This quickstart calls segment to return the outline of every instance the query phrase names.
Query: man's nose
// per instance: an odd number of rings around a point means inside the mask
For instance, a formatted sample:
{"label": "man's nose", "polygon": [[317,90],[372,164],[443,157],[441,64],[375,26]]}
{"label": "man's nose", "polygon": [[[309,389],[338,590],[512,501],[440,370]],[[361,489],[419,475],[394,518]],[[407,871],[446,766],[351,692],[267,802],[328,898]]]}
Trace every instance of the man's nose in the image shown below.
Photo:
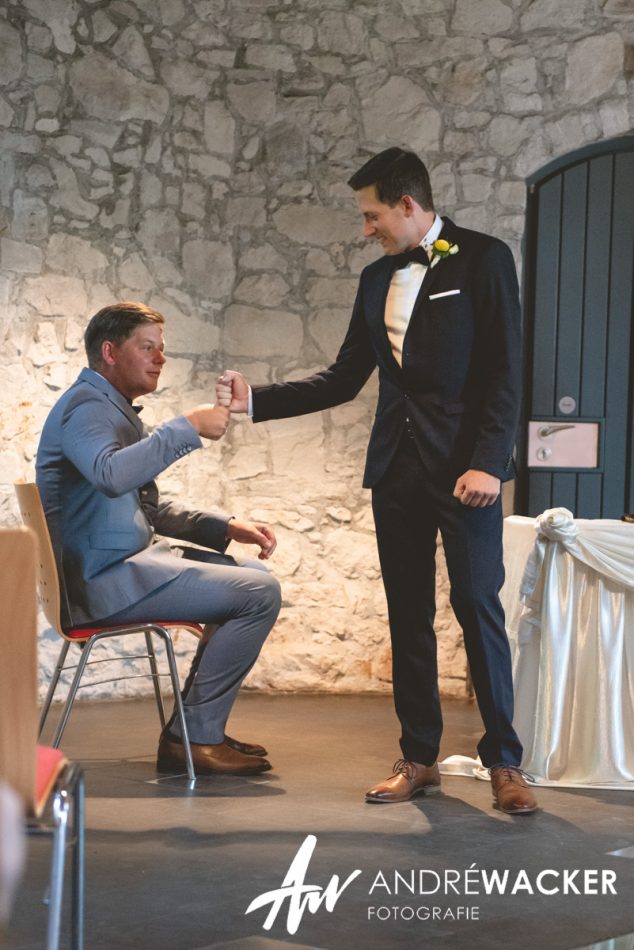
{"label": "man's nose", "polygon": [[363,234],[365,238],[372,236],[375,232],[375,225],[371,222],[365,221],[363,225]]}
{"label": "man's nose", "polygon": [[157,351],[154,361],[162,365],[166,362],[166,357],[162,351]]}

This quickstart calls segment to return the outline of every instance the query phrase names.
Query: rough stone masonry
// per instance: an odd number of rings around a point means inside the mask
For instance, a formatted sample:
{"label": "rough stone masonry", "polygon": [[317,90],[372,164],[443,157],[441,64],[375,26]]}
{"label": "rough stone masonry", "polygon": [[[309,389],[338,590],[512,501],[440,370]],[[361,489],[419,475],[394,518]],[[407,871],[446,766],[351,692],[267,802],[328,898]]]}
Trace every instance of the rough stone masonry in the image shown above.
{"label": "rough stone masonry", "polygon": [[[148,399],[143,418],[150,424],[210,398],[216,376],[230,365],[256,383],[301,375],[333,360],[347,324],[358,275],[378,250],[364,245],[346,178],[373,152],[392,143],[417,149],[430,167],[439,209],[465,225],[493,232],[509,242],[521,267],[526,175],[567,151],[632,129],[632,81],[624,71],[624,47],[634,30],[632,0],[89,0],[5,0],[0,3],[0,367],[0,504],[3,524],[18,521],[11,482],[30,476],[41,423],[53,402],[83,366],[82,332],[87,318],[107,301],[141,299],[166,314],[169,360],[157,395]],[[257,426],[238,420],[225,440],[172,467],[161,480],[162,489],[198,506],[216,503],[245,516],[266,518],[276,525],[280,542],[273,566],[285,590],[283,614],[248,683],[266,689],[388,690],[390,661],[386,616],[367,495],[359,485],[375,397],[373,381],[354,403],[320,415]],[[443,692],[465,695],[465,662],[440,563],[438,627]],[[46,680],[58,645],[43,623],[41,664]],[[183,660],[193,644],[184,638],[178,643]],[[150,689],[137,679],[120,690]],[[110,686],[87,693],[107,696]]]}

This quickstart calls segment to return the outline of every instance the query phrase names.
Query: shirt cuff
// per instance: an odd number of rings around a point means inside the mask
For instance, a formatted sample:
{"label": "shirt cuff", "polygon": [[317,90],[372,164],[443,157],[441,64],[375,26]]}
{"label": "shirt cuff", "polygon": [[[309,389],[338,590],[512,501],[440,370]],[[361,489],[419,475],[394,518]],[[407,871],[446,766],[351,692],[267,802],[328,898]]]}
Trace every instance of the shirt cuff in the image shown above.
{"label": "shirt cuff", "polygon": [[253,399],[252,390],[251,386],[248,386],[248,406],[247,411],[248,417],[253,418]]}

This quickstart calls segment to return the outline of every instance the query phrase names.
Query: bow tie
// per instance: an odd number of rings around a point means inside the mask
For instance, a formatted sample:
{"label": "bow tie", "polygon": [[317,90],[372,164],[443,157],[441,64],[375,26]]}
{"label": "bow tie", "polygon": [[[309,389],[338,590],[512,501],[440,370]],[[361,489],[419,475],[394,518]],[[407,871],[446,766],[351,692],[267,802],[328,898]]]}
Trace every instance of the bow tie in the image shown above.
{"label": "bow tie", "polygon": [[424,247],[419,245],[414,249],[392,256],[394,270],[406,267],[410,263],[414,262],[429,265],[429,259],[428,254]]}

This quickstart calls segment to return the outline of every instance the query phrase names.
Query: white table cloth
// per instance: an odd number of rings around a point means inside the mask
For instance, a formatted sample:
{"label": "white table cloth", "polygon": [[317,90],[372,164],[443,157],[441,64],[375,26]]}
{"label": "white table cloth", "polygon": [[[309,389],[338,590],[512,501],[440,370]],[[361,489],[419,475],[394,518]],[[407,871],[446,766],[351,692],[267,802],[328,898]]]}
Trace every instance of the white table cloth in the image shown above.
{"label": "white table cloth", "polygon": [[506,581],[501,594],[507,617],[507,628],[512,649],[515,696],[515,727],[524,746],[523,768],[541,784],[634,789],[634,526],[617,520],[576,520],[567,509],[550,509],[536,519],[514,516],[505,519],[504,534]]}

